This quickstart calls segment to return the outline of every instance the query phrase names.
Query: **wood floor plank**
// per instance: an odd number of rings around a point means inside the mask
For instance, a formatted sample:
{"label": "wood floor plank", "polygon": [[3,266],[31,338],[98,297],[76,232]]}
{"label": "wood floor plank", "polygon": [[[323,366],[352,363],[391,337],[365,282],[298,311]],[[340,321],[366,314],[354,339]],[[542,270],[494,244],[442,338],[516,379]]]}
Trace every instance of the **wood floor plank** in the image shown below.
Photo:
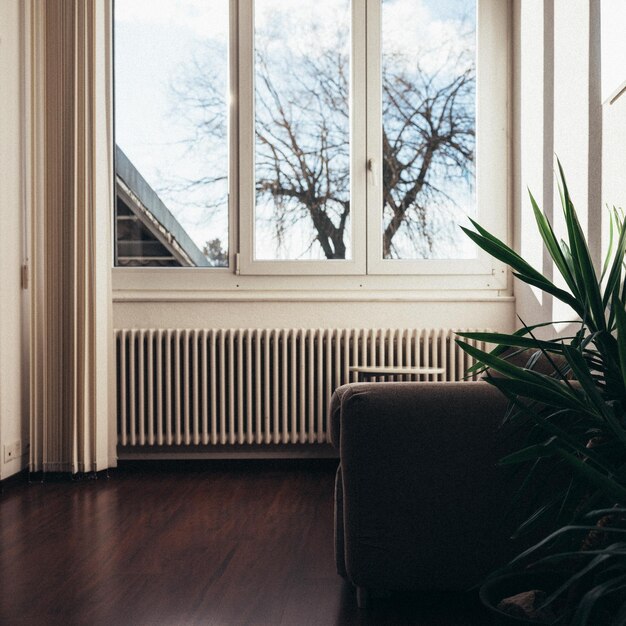
{"label": "wood floor plank", "polygon": [[109,479],[16,484],[0,495],[0,625],[171,626],[213,625],[218,626],[398,625],[435,626],[483,626],[489,622],[479,608],[457,596],[432,603],[410,596],[378,599],[370,612],[357,611],[353,590],[335,572],[332,549],[334,463],[328,460],[300,462],[232,462],[129,464],[111,473]]}

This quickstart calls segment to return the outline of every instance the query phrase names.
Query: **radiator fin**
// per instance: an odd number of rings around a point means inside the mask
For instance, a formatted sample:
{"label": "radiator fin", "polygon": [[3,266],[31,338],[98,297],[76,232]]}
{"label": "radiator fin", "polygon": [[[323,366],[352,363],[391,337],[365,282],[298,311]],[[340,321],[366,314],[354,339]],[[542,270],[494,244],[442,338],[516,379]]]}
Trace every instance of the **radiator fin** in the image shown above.
{"label": "radiator fin", "polygon": [[[218,445],[323,443],[327,441],[327,408],[333,390],[342,384],[358,380],[358,374],[350,369],[353,365],[444,368],[444,373],[423,375],[422,380],[456,381],[463,378],[472,361],[454,342],[455,331],[444,329],[249,329],[121,329],[116,331],[118,386],[118,441],[121,446],[214,446]],[[386,376],[384,380],[403,380],[403,375]],[[470,342],[484,349],[481,342]]]}

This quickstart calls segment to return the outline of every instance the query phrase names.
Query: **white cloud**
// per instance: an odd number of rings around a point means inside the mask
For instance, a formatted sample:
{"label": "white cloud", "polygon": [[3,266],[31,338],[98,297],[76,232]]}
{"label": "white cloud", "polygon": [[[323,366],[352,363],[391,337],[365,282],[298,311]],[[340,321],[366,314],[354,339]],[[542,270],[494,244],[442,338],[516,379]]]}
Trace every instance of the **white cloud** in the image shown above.
{"label": "white cloud", "polygon": [[[457,59],[462,58],[464,63],[471,63],[474,59],[467,52],[474,53],[474,20],[472,15],[461,12],[451,15],[442,16],[436,14],[435,10],[437,6],[435,2],[408,0],[385,0],[383,7],[383,25],[382,34],[384,51],[404,58],[409,61],[419,58],[420,65],[425,72],[430,73],[441,69],[453,59],[455,60],[455,71],[458,71]],[[470,2],[458,4],[464,11],[474,4]]]}
{"label": "white cloud", "polygon": [[224,25],[228,25],[229,0],[115,0],[115,20],[120,23],[133,22],[153,23],[159,25],[170,25],[187,29],[195,36],[199,38],[211,38],[223,36]]}

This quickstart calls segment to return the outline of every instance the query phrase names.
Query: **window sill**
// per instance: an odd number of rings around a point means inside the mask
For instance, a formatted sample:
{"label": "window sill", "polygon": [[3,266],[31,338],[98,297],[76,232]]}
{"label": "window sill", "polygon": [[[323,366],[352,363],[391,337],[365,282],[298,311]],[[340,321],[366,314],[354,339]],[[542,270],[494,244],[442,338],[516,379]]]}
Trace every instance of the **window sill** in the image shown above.
{"label": "window sill", "polygon": [[512,298],[505,269],[501,268],[491,274],[356,276],[252,276],[234,275],[230,269],[203,270],[182,268],[167,269],[139,268],[116,268],[112,270],[113,302],[206,301],[395,301],[415,302],[424,301],[460,301],[501,302]]}

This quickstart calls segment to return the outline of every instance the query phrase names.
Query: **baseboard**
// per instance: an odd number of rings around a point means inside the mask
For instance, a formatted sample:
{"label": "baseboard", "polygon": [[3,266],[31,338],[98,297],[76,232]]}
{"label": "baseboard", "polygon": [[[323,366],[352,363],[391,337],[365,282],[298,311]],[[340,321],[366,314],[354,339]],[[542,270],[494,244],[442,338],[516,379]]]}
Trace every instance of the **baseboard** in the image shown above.
{"label": "baseboard", "polygon": [[26,467],[18,472],[4,479],[0,480],[0,494],[4,493],[6,490],[18,485],[23,484],[28,482],[28,472]]}
{"label": "baseboard", "polygon": [[118,460],[170,460],[257,459],[334,459],[339,457],[338,451],[330,444],[309,445],[311,444],[272,444],[252,445],[233,445],[208,448],[204,446],[118,446]]}

